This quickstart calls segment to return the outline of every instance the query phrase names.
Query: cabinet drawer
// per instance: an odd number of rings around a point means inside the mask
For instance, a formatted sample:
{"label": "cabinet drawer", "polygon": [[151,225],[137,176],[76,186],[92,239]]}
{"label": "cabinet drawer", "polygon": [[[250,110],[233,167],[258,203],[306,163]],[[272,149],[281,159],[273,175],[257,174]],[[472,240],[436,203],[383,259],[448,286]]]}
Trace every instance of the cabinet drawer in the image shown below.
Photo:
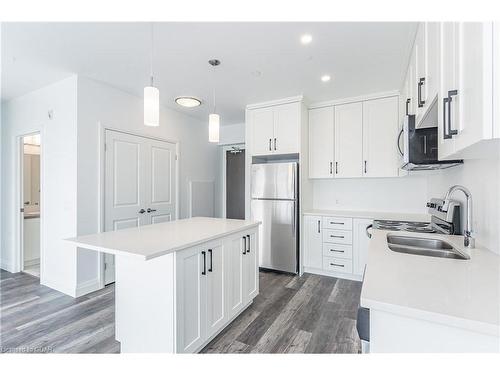
{"label": "cabinet drawer", "polygon": [[323,242],[341,244],[345,244],[349,245],[352,244],[352,231],[336,230],[327,229],[323,231]]}
{"label": "cabinet drawer", "polygon": [[348,230],[352,230],[352,218],[330,217],[323,217],[322,220],[322,224],[323,228],[327,229]]}
{"label": "cabinet drawer", "polygon": [[346,259],[352,259],[352,246],[350,245],[344,245],[336,244],[324,243],[323,246],[323,256],[332,257],[334,257]]}
{"label": "cabinet drawer", "polygon": [[327,256],[323,257],[323,269],[327,271],[339,272],[346,273],[352,273],[352,260],[350,259],[344,259],[333,257],[325,257]]}

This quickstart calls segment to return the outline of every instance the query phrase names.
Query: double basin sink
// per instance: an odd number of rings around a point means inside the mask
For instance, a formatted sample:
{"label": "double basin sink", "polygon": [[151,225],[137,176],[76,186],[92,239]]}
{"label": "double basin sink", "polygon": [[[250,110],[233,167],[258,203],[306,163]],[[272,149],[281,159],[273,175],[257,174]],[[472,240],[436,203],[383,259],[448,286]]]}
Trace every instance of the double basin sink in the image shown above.
{"label": "double basin sink", "polygon": [[396,252],[417,255],[464,260],[470,259],[468,255],[464,254],[447,242],[439,239],[433,239],[417,237],[403,236],[391,234],[387,234],[387,241],[389,249]]}

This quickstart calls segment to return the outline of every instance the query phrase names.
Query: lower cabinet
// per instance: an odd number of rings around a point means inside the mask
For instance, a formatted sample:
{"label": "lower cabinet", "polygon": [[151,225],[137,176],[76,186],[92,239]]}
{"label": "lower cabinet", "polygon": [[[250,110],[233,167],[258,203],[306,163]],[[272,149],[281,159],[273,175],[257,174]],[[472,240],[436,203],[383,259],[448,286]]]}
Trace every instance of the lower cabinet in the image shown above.
{"label": "lower cabinet", "polygon": [[182,353],[190,353],[197,352],[252,301],[258,293],[257,236],[257,232],[253,231],[230,236],[222,240],[181,251],[176,254],[176,313],[177,317],[176,332],[176,351]]}
{"label": "lower cabinet", "polygon": [[[314,216],[306,215],[304,219],[304,271],[307,272],[357,280],[361,280],[367,259],[368,243],[369,239],[366,234],[367,226],[372,223],[372,219],[361,219],[345,218],[329,216]],[[330,229],[333,227],[337,229]]]}

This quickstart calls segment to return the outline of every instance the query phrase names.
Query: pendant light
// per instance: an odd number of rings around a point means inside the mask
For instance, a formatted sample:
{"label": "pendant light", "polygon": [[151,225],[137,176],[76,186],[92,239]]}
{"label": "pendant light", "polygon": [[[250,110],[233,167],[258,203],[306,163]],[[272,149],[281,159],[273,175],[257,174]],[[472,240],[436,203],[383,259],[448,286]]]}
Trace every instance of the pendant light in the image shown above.
{"label": "pendant light", "polygon": [[[219,141],[220,116],[216,112],[215,88],[215,79],[214,77],[213,96],[213,112],[209,114],[209,142],[218,143]],[[218,59],[209,60],[209,64],[215,68],[217,66],[221,63]],[[214,76],[215,74],[215,69],[214,70]]]}
{"label": "pendant light", "polygon": [[150,86],[146,86],[144,89],[144,125],[148,126],[152,126],[156,127],[159,126],[159,92],[158,88],[154,87],[153,76],[153,23],[151,23],[151,35],[150,76]]}

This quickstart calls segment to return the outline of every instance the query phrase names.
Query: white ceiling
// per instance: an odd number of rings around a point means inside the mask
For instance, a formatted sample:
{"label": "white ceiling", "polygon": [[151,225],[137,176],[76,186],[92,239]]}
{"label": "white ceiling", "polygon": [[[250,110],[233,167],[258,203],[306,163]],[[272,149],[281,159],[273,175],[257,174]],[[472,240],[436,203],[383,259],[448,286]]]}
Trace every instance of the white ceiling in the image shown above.
{"label": "white ceiling", "polygon": [[[247,104],[302,94],[312,102],[398,89],[403,77],[416,29],[416,23],[401,23],[334,22],[330,23],[154,23],[154,66],[155,84],[160,90],[161,100],[165,105],[204,119],[210,110],[214,74],[207,61],[213,57],[223,61],[215,73],[217,104],[222,124],[244,122],[244,109]],[[2,28],[2,99],[10,99],[76,73],[107,83],[130,93],[142,96],[142,90],[149,80],[150,40],[151,25],[144,23],[3,23]],[[178,95],[191,95],[203,99],[203,105],[195,109],[182,109],[173,102]],[[298,39],[303,33],[312,34],[313,42],[303,46]],[[321,82],[320,77],[329,73],[333,79],[327,83]]]}

